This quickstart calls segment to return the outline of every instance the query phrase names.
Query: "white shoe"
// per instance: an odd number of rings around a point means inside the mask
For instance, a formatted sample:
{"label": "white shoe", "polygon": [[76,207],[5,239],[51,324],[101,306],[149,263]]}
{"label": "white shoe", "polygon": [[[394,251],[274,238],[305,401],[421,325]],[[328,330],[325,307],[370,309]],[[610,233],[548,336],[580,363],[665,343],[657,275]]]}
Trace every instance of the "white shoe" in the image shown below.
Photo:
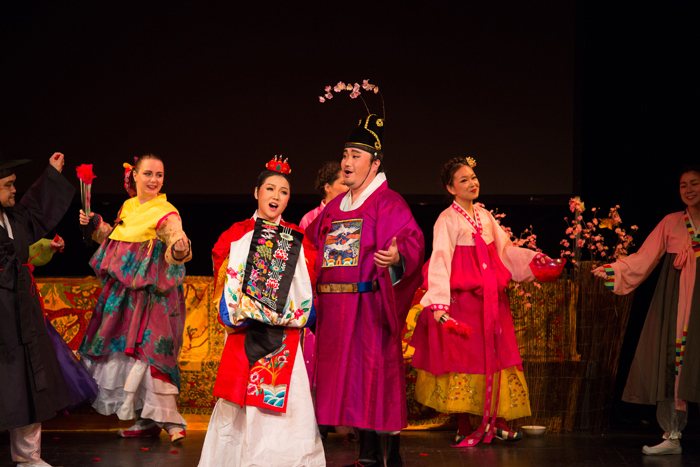
{"label": "white shoe", "polygon": [[643,454],[650,455],[673,455],[682,454],[682,448],[680,444],[680,440],[676,439],[666,439],[661,443],[655,446],[650,447],[645,445],[642,450]]}

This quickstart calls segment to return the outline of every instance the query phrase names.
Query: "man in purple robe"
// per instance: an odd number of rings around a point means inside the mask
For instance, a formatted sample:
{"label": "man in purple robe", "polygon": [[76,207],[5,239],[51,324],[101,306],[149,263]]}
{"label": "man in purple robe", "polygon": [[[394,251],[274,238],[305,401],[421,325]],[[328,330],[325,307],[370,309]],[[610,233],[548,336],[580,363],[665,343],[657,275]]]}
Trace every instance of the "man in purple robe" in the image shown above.
{"label": "man in purple robe", "polygon": [[319,250],[316,267],[318,293],[316,407],[318,424],[352,426],[360,429],[360,455],[358,461],[363,466],[403,466],[399,450],[399,433],[407,424],[404,368],[400,335],[415,291],[420,284],[424,253],[423,235],[408,206],[401,196],[388,188],[383,163],[382,143],[384,120],[372,114],[362,119],[346,143],[341,164],[343,181],[350,189],[345,196],[336,197],[307,229],[306,234]]}

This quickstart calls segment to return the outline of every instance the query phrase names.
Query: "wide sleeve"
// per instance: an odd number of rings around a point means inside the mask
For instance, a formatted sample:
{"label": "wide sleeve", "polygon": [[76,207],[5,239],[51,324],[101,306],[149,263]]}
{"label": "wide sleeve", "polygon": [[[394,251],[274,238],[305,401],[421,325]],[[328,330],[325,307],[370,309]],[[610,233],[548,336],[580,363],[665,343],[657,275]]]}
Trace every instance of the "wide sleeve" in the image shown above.
{"label": "wide sleeve", "polygon": [[313,289],[315,291],[316,284],[317,278],[315,271],[315,265],[318,251],[315,245],[310,242],[305,234],[302,244],[304,252],[305,267],[307,268],[310,278]]}
{"label": "wide sleeve", "polygon": [[610,265],[604,265],[608,276],[606,286],[618,295],[626,295],[638,287],[651,273],[666,252],[670,225],[672,221],[671,216],[666,216],[654,229],[637,252],[619,260]]}
{"label": "wide sleeve", "polygon": [[[95,222],[93,217],[93,221],[96,225],[96,226],[92,233],[92,239],[100,245],[111,233],[114,227],[104,221],[101,215],[95,214],[98,218]],[[121,209],[120,209],[118,218],[121,214]]]}
{"label": "wide sleeve", "polygon": [[510,237],[500,226],[495,219],[489,212],[483,210],[480,212],[488,214],[496,250],[501,260],[512,275],[512,280],[519,282],[525,282],[534,280],[535,278],[530,266],[538,252],[527,248],[518,247],[513,244]]}
{"label": "wide sleeve", "polygon": [[176,265],[183,264],[192,258],[191,240],[189,243],[189,247],[185,255],[182,259],[175,259],[173,255],[174,251],[173,247],[176,242],[182,238],[187,238],[182,228],[182,222],[178,212],[173,212],[168,214],[159,221],[156,230],[158,236],[166,246],[165,259],[167,263]]}
{"label": "wide sleeve", "polygon": [[68,210],[74,194],[75,189],[59,171],[49,164],[44,172],[23,196],[20,202],[28,211],[31,222],[31,230],[29,242],[34,243],[45,235],[55,227]]}
{"label": "wide sleeve", "polygon": [[[233,224],[229,229],[222,233],[213,248],[212,253],[213,270],[215,282],[213,294],[213,303],[217,304],[217,310],[221,303],[226,282],[228,264],[231,247],[231,243],[238,240],[249,231],[253,228],[255,223],[251,218],[247,220]],[[236,332],[236,328],[229,327],[223,321],[219,312],[217,312],[217,318],[228,334]]]}
{"label": "wide sleeve", "polygon": [[425,273],[428,285],[427,290],[421,301],[425,309],[430,309],[434,312],[434,316],[437,320],[450,309],[450,287],[451,267],[457,240],[458,228],[453,225],[449,216],[444,214],[439,217],[434,226],[433,233],[433,251]]}
{"label": "wide sleeve", "polygon": [[387,195],[383,196],[378,202],[377,222],[376,245],[378,250],[387,250],[392,242],[393,238],[396,238],[398,250],[404,260],[405,269],[401,280],[394,285],[388,268],[378,268],[379,288],[381,293],[387,320],[391,331],[392,337],[399,338],[409,310],[413,296],[421,281],[421,269],[423,265],[425,248],[423,233],[413,217],[409,207],[397,193],[387,190]]}

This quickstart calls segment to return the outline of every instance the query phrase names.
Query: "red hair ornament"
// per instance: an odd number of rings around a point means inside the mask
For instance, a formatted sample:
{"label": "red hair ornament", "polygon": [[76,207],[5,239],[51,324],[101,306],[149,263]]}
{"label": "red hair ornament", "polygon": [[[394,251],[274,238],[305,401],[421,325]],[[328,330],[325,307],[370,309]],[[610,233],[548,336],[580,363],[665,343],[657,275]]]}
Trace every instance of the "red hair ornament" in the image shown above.
{"label": "red hair ornament", "polygon": [[282,155],[279,156],[275,155],[266,165],[266,169],[272,171],[278,172],[287,175],[291,173],[291,169],[288,163],[288,158],[282,159]]}

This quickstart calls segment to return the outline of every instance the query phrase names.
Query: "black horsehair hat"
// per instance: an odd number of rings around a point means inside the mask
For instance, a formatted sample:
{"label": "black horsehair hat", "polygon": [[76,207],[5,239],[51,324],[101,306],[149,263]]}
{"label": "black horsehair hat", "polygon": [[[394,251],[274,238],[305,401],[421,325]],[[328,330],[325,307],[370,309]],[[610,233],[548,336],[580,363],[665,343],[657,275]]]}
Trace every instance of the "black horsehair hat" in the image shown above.
{"label": "black horsehair hat", "polygon": [[0,178],[4,178],[9,176],[14,173],[14,168],[26,164],[32,161],[29,159],[13,159],[7,160],[4,156],[0,150]]}
{"label": "black horsehair hat", "polygon": [[370,114],[360,120],[358,126],[352,131],[344,147],[355,147],[376,155],[383,155],[383,145],[384,119],[374,114]]}

